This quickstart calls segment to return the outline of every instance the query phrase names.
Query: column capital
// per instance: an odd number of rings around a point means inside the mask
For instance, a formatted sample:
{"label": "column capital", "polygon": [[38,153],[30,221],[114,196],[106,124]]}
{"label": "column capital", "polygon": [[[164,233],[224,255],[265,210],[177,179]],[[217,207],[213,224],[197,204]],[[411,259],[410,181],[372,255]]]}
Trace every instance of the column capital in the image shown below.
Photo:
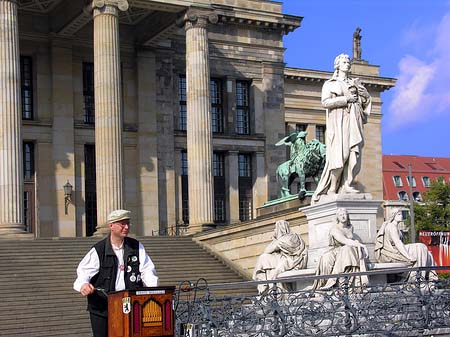
{"label": "column capital", "polygon": [[[103,12],[111,12],[106,10],[108,7],[112,7],[121,11],[127,11],[129,7],[129,4],[127,0],[93,0],[90,7],[89,5],[84,11],[89,10],[89,11],[97,9],[97,10],[101,10]],[[116,14],[117,16],[117,13],[112,13],[112,12],[109,14]]]}
{"label": "column capital", "polygon": [[208,23],[215,24],[218,22],[218,16],[213,10],[197,9],[191,8],[184,13],[177,21],[177,24],[182,27],[184,26],[185,30],[192,28],[207,28]]}

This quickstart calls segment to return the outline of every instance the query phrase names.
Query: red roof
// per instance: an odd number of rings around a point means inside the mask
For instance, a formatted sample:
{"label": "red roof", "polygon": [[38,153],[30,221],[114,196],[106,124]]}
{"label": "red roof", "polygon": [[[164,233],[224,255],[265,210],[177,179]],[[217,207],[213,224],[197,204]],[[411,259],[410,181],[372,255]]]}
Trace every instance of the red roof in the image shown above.
{"label": "red roof", "polygon": [[435,180],[439,177],[443,177],[448,183],[450,180],[450,158],[423,157],[419,156],[403,155],[383,155],[383,188],[384,200],[397,200],[401,199],[401,195],[405,193],[409,196],[409,186],[407,182],[408,170],[409,163],[411,165],[411,169],[416,185],[413,189],[413,194],[423,196],[423,192],[427,190],[427,181],[431,182]]}

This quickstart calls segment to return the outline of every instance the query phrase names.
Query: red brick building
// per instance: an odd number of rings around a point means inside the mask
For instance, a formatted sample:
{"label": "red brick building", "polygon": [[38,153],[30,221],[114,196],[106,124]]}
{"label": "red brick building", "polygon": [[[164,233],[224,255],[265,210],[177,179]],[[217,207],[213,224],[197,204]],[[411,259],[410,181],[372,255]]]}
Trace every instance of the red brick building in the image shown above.
{"label": "red brick building", "polygon": [[426,157],[407,155],[383,155],[383,161],[382,165],[383,175],[383,192],[384,200],[399,200],[408,201],[410,193],[408,174],[408,165],[411,164],[413,198],[418,201],[423,201],[423,193],[430,187],[431,182],[439,178],[443,178],[446,182],[450,182],[450,158],[442,158]]}

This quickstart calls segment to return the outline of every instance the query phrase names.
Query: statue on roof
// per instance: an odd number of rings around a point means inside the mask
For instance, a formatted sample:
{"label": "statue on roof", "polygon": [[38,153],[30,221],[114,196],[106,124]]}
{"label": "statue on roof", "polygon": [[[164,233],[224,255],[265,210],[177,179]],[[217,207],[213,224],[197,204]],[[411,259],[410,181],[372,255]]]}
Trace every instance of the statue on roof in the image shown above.
{"label": "statue on roof", "polygon": [[361,45],[361,39],[362,37],[360,33],[361,33],[361,28],[359,27],[358,26],[353,34],[353,60],[362,60],[361,56],[362,52]]}

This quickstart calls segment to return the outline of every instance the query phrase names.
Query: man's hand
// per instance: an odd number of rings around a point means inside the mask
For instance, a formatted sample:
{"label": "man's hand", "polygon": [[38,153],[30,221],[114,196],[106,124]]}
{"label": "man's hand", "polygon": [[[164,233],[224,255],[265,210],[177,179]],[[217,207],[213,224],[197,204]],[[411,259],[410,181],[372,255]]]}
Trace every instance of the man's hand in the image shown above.
{"label": "man's hand", "polygon": [[95,291],[95,289],[93,285],[89,283],[86,283],[82,285],[80,292],[83,296],[87,296],[91,294]]}
{"label": "man's hand", "polygon": [[347,95],[346,94],[347,102],[349,103],[353,103],[357,102],[358,98],[358,97],[357,93],[351,93]]}

